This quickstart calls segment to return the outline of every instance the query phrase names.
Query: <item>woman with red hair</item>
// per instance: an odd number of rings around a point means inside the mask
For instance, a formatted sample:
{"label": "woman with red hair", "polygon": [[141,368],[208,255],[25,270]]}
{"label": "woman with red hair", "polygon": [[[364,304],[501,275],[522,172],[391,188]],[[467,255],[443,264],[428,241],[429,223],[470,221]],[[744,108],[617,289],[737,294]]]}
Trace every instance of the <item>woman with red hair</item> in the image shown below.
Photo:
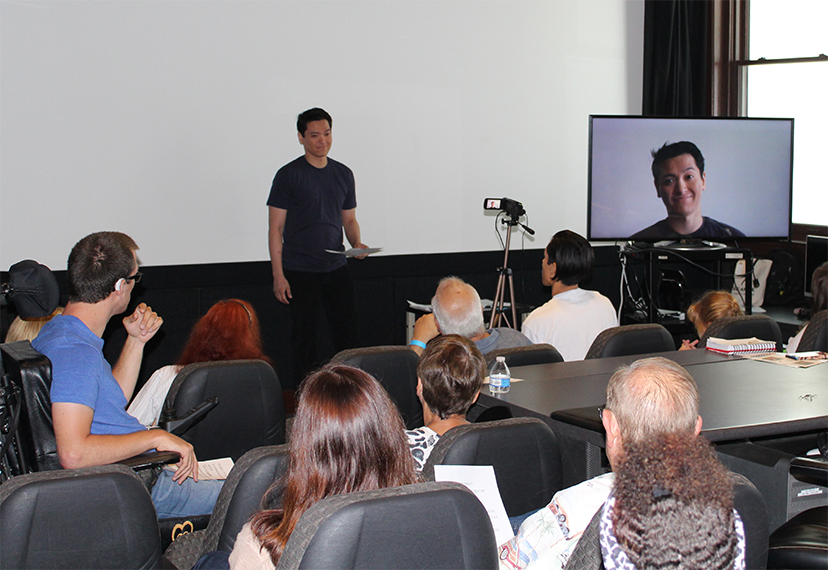
{"label": "woman with red hair", "polygon": [[126,411],[147,426],[152,426],[157,424],[168,391],[175,377],[184,366],[193,363],[248,359],[258,359],[273,364],[263,352],[259,322],[253,308],[248,302],[238,299],[217,301],[195,325],[177,363],[157,370],[140,390]]}

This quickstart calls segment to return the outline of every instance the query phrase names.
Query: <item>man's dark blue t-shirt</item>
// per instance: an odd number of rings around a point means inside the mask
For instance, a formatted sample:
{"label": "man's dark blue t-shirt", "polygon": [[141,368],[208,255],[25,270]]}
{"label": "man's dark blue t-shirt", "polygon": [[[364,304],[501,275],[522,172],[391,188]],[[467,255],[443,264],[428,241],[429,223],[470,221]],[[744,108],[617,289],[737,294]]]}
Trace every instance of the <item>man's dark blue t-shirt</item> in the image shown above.
{"label": "man's dark blue t-shirt", "polygon": [[638,232],[631,236],[630,239],[637,240],[657,239],[657,240],[680,239],[692,238],[693,239],[707,239],[711,238],[728,239],[741,238],[746,237],[744,233],[737,229],[708,217],[703,217],[703,224],[699,229],[688,235],[680,234],[671,228],[667,219],[662,220],[653,225]]}
{"label": "man's dark blue t-shirt", "polygon": [[343,251],[342,211],[356,208],[354,175],[347,166],[329,158],[324,168],[316,168],[302,156],[280,168],[274,179],[267,205],[287,211],[283,236],[282,266],[287,270],[310,272],[331,272],[345,265],[347,260],[341,255],[329,253],[324,250]]}

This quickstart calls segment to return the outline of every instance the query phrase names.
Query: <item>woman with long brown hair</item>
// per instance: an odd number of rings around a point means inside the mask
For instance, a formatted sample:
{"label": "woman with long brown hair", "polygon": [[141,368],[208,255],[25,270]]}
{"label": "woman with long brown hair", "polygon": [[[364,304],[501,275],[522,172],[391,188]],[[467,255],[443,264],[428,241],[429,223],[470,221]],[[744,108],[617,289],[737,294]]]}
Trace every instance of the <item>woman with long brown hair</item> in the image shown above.
{"label": "woman with long brown hair", "polygon": [[231,569],[273,569],[278,562],[287,542],[302,514],[319,501],[332,495],[404,485],[416,482],[413,460],[408,450],[403,423],[395,406],[381,385],[366,372],[344,365],[329,365],[310,375],[299,388],[297,408],[290,445],[290,464],[284,480],[275,484],[265,496],[264,504],[268,504],[282,486],[284,490],[281,508],[270,508],[257,512],[239,534],[229,560]]}
{"label": "woman with long brown hair", "polygon": [[184,366],[193,363],[248,359],[258,359],[273,364],[263,351],[259,322],[254,309],[248,302],[238,299],[217,301],[193,327],[188,340],[177,363],[173,365],[162,367],[153,374],[135,397],[126,411],[145,425],[150,426],[157,424],[167,393],[175,377]]}

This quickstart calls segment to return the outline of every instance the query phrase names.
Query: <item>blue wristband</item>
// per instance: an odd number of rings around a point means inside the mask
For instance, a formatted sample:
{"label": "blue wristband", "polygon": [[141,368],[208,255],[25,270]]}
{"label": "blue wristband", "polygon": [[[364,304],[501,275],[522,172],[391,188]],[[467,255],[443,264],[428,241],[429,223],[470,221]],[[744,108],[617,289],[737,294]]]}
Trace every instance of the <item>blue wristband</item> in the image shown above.
{"label": "blue wristband", "polygon": [[411,340],[409,344],[412,345],[417,346],[423,349],[425,349],[427,344],[423,342],[418,340]]}

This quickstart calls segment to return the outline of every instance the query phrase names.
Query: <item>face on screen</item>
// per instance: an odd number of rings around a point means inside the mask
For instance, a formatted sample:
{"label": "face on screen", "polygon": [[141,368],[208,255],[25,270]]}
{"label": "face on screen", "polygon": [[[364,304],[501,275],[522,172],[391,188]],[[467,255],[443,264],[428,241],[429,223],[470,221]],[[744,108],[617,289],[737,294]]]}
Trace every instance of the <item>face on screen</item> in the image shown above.
{"label": "face on screen", "polygon": [[656,189],[666,208],[669,216],[687,217],[700,212],[700,203],[702,194],[705,188],[705,175],[700,172],[692,155],[684,154],[665,161],[661,165],[659,178],[655,182]]}

